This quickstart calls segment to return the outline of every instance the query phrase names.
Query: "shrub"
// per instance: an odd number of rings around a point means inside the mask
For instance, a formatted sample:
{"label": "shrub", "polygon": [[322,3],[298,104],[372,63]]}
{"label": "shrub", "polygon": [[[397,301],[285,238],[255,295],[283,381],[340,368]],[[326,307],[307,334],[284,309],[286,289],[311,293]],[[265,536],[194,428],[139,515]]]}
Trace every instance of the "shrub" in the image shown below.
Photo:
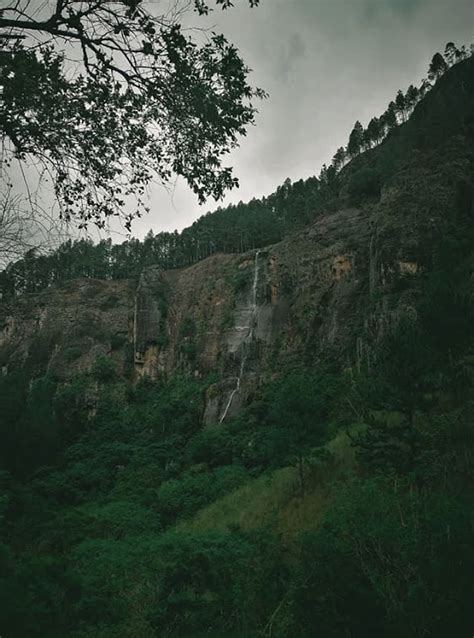
{"label": "shrub", "polygon": [[77,346],[70,346],[64,350],[63,357],[64,355],[64,360],[69,363],[70,363],[76,360],[81,356],[82,352],[81,348]]}
{"label": "shrub", "polygon": [[172,479],[163,483],[158,492],[158,507],[164,521],[171,523],[178,518],[185,518],[191,516],[201,508],[212,501],[237,487],[243,483],[247,477],[247,471],[242,466],[225,466],[213,471],[196,474],[188,472],[179,479]]}
{"label": "shrub", "polygon": [[250,285],[251,277],[253,276],[253,272],[251,268],[243,268],[245,269],[240,269],[233,275],[232,282],[233,289],[235,294],[241,293]]}
{"label": "shrub", "polygon": [[92,368],[91,372],[93,377],[98,381],[105,382],[111,381],[115,378],[116,374],[116,370],[113,361],[109,358],[103,355],[99,355],[94,362]]}
{"label": "shrub", "polygon": [[381,191],[381,177],[378,171],[370,168],[363,168],[352,175],[348,187],[348,191],[351,203],[357,205],[363,201],[370,198],[379,198]]}
{"label": "shrub", "polygon": [[118,350],[124,346],[127,342],[127,338],[126,335],[118,333],[119,334],[112,334],[110,338],[110,343],[112,351],[113,350]]}
{"label": "shrub", "polygon": [[189,317],[185,317],[182,321],[180,325],[179,332],[179,338],[194,337],[196,334],[196,325],[193,319]]}

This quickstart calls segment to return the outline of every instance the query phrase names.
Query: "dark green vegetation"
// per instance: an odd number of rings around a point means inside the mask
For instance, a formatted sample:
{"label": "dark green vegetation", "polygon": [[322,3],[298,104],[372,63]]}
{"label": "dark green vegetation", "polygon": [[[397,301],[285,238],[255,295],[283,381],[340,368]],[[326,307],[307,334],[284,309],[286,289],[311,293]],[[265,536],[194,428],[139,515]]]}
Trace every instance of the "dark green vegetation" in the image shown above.
{"label": "dark green vegetation", "polygon": [[[183,378],[132,385],[116,379],[106,359],[98,359],[91,373],[64,385],[47,376],[31,382],[20,373],[10,373],[0,380],[0,414],[2,449],[1,627],[5,637],[126,636],[315,636],[467,636],[472,632],[471,604],[474,593],[473,496],[474,430],[471,416],[474,403],[471,304],[461,285],[472,258],[472,235],[469,243],[458,233],[440,246],[438,267],[420,281],[419,322],[401,324],[385,337],[373,369],[339,373],[328,364],[315,370],[294,370],[262,388],[247,409],[232,423],[202,431],[200,423],[206,383]],[[458,328],[446,333],[446,320]],[[261,508],[261,491],[268,503]]]}
{"label": "dark green vegetation", "polygon": [[[218,209],[201,217],[181,233],[162,232],[156,235],[150,231],[143,241],[132,239],[121,244],[112,244],[111,240],[104,240],[95,245],[89,240],[68,241],[49,254],[37,255],[32,250],[21,260],[11,264],[0,275],[0,290],[6,295],[38,291],[59,282],[80,277],[111,279],[138,278],[144,267],[156,264],[166,269],[187,266],[216,252],[242,252],[276,243],[288,234],[310,222],[325,211],[342,206],[357,206],[366,201],[377,200],[380,196],[382,183],[386,183],[413,148],[424,150],[442,142],[450,132],[450,126],[458,126],[456,119],[460,97],[453,94],[450,104],[447,99],[448,90],[439,87],[448,68],[471,64],[465,48],[458,49],[448,42],[444,57],[437,53],[432,59],[428,76],[419,89],[411,86],[404,95],[400,90],[381,118],[373,118],[366,129],[357,121],[346,148],[338,149],[329,167],[323,166],[319,176],[291,183],[289,178],[272,194],[267,197]],[[428,94],[431,98],[433,121],[425,121],[426,102],[423,98]],[[440,91],[443,99],[433,108]]]}
{"label": "dark green vegetation", "polygon": [[[240,417],[220,427],[201,429],[204,391],[215,380],[196,381],[183,377],[153,382],[145,379],[135,385],[116,378],[108,359],[99,357],[90,373],[63,384],[48,376],[31,381],[20,372],[7,374],[0,379],[1,462],[2,466],[1,609],[0,624],[5,637],[71,637],[237,636],[241,637],[392,636],[468,637],[472,634],[474,463],[474,336],[471,318],[474,309],[466,282],[473,262],[472,200],[435,245],[431,270],[417,276],[417,318],[406,316],[386,334],[371,365],[341,372],[331,363],[291,370],[263,386]],[[184,323],[182,333],[191,334],[194,326]]]}
{"label": "dark green vegetation", "polygon": [[[421,268],[396,282],[400,292],[410,289],[410,307],[398,311],[357,362],[305,358],[306,365],[288,369],[277,359],[247,406],[235,419],[215,427],[201,428],[204,397],[217,379],[198,380],[183,376],[137,382],[118,376],[109,357],[99,356],[90,370],[66,383],[48,375],[32,380],[23,369],[11,370],[0,378],[0,520],[0,633],[9,638],[171,638],[228,637],[251,638],[444,637],[468,638],[473,634],[474,558],[474,337],[472,279],[474,260],[474,157],[466,161],[465,180],[456,182],[456,198],[422,245]],[[457,65],[433,88],[430,111],[422,104],[385,144],[355,158],[342,174],[352,197],[368,202],[411,148],[436,148],[437,140],[460,131],[472,144],[474,128],[452,86],[459,72],[466,97],[472,95],[472,60]],[[199,334],[194,321],[184,317],[178,330],[189,357]],[[375,289],[369,301],[376,304],[383,293]],[[78,355],[72,344],[67,356],[72,360]],[[244,285],[236,277],[235,292]]]}

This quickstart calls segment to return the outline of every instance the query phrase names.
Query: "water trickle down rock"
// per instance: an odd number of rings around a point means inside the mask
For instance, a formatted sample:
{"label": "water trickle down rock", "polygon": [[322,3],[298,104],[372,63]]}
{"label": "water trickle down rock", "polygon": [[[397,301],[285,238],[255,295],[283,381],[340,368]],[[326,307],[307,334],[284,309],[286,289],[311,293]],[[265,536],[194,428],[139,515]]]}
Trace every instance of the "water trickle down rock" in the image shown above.
{"label": "water trickle down rock", "polygon": [[139,376],[147,375],[154,379],[159,367],[159,343],[163,341],[164,321],[166,312],[166,286],[162,278],[162,273],[160,267],[149,267],[141,274],[135,300],[133,337],[134,343],[134,358],[135,370]]}
{"label": "water trickle down rock", "polygon": [[[240,310],[237,315],[238,323],[234,326],[238,336],[234,343],[235,351],[240,349],[240,357],[241,357],[239,370],[235,385],[230,394],[223,411],[219,419],[219,423],[223,423],[227,416],[234,400],[236,394],[240,391],[242,378],[244,374],[250,346],[253,340],[256,322],[258,305],[257,302],[259,278],[259,258],[260,252],[258,249],[255,254],[254,267],[254,274],[250,301],[250,305]],[[241,323],[243,319],[246,323]]]}

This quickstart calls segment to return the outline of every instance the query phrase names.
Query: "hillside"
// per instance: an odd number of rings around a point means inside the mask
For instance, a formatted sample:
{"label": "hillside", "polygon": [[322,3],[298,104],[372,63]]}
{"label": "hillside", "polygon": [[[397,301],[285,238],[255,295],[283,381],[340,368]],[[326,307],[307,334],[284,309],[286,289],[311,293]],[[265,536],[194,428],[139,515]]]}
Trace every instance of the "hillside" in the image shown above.
{"label": "hillside", "polygon": [[286,229],[280,241],[237,253],[217,252],[186,267],[166,269],[150,264],[136,278],[71,280],[0,302],[0,457],[3,483],[0,592],[7,602],[0,613],[0,629],[9,637],[125,638],[231,636],[243,638],[272,637],[471,636],[474,557],[472,515],[474,440],[471,415],[474,373],[473,291],[474,237],[474,58],[450,68],[415,108],[409,120],[391,131],[382,143],[356,157],[338,173],[338,191],[315,210],[310,223]]}
{"label": "hillside", "polygon": [[[365,356],[404,307],[415,306],[420,281],[433,267],[436,250],[451,227],[469,216],[472,205],[472,155],[474,95],[474,62],[471,58],[453,68],[417,107],[409,121],[395,130],[380,146],[360,156],[342,170],[340,202],[317,214],[313,224],[289,234],[283,241],[258,251],[258,277],[253,291],[256,252],[211,256],[189,267],[167,271],[152,266],[145,270],[137,282],[123,280],[106,282],[84,279],[79,283],[69,283],[0,306],[4,325],[0,364],[31,366],[35,375],[49,370],[62,379],[88,368],[97,354],[110,355],[115,363],[134,378],[145,373],[153,378],[182,372],[200,378],[218,371],[220,385],[213,389],[213,403],[223,401],[241,364],[249,323],[255,322],[250,355],[244,372],[247,376],[234,406],[244,405],[249,387],[255,387],[254,379],[272,375],[274,362],[313,362],[328,356],[351,366],[358,357]],[[357,206],[345,192],[360,175],[375,169],[384,177],[379,196],[369,194]],[[207,420],[211,418],[217,407],[209,407]],[[256,305],[253,318],[251,309],[254,292]]]}
{"label": "hillside", "polygon": [[315,220],[318,216],[339,208],[356,205],[380,197],[381,189],[414,151],[435,149],[457,130],[472,136],[471,108],[472,104],[472,58],[461,58],[439,76],[431,77],[433,84],[424,79],[420,88],[410,86],[405,97],[399,90],[396,104],[392,101],[381,116],[372,118],[365,130],[357,121],[346,148],[339,148],[329,166],[323,165],[319,175],[292,183],[288,178],[271,195],[206,213],[182,232],[148,233],[143,241],[130,239],[120,244],[113,244],[110,238],[95,244],[87,239],[70,240],[44,254],[31,250],[19,261],[10,263],[0,275],[0,293],[5,298],[29,292],[36,292],[74,278],[138,279],[143,269],[151,265],[167,270],[191,265],[215,253],[235,253],[264,247],[277,242]]}

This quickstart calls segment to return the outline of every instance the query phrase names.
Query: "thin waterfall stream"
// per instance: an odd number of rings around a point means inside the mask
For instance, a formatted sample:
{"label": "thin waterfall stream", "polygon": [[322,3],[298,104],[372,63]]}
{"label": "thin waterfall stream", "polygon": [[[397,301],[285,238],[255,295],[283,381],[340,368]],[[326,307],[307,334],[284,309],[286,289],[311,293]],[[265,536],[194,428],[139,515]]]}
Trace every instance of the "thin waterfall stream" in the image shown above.
{"label": "thin waterfall stream", "polygon": [[249,345],[253,338],[256,320],[257,308],[258,276],[259,278],[259,265],[258,260],[260,252],[258,249],[255,254],[254,273],[251,301],[251,311],[249,314],[249,321],[246,327],[247,331],[248,331],[242,343],[242,353],[239,371],[236,381],[236,384],[229,397],[228,401],[219,421],[219,423],[223,423],[233,402],[235,396],[239,391],[241,386],[241,382],[249,352]]}

